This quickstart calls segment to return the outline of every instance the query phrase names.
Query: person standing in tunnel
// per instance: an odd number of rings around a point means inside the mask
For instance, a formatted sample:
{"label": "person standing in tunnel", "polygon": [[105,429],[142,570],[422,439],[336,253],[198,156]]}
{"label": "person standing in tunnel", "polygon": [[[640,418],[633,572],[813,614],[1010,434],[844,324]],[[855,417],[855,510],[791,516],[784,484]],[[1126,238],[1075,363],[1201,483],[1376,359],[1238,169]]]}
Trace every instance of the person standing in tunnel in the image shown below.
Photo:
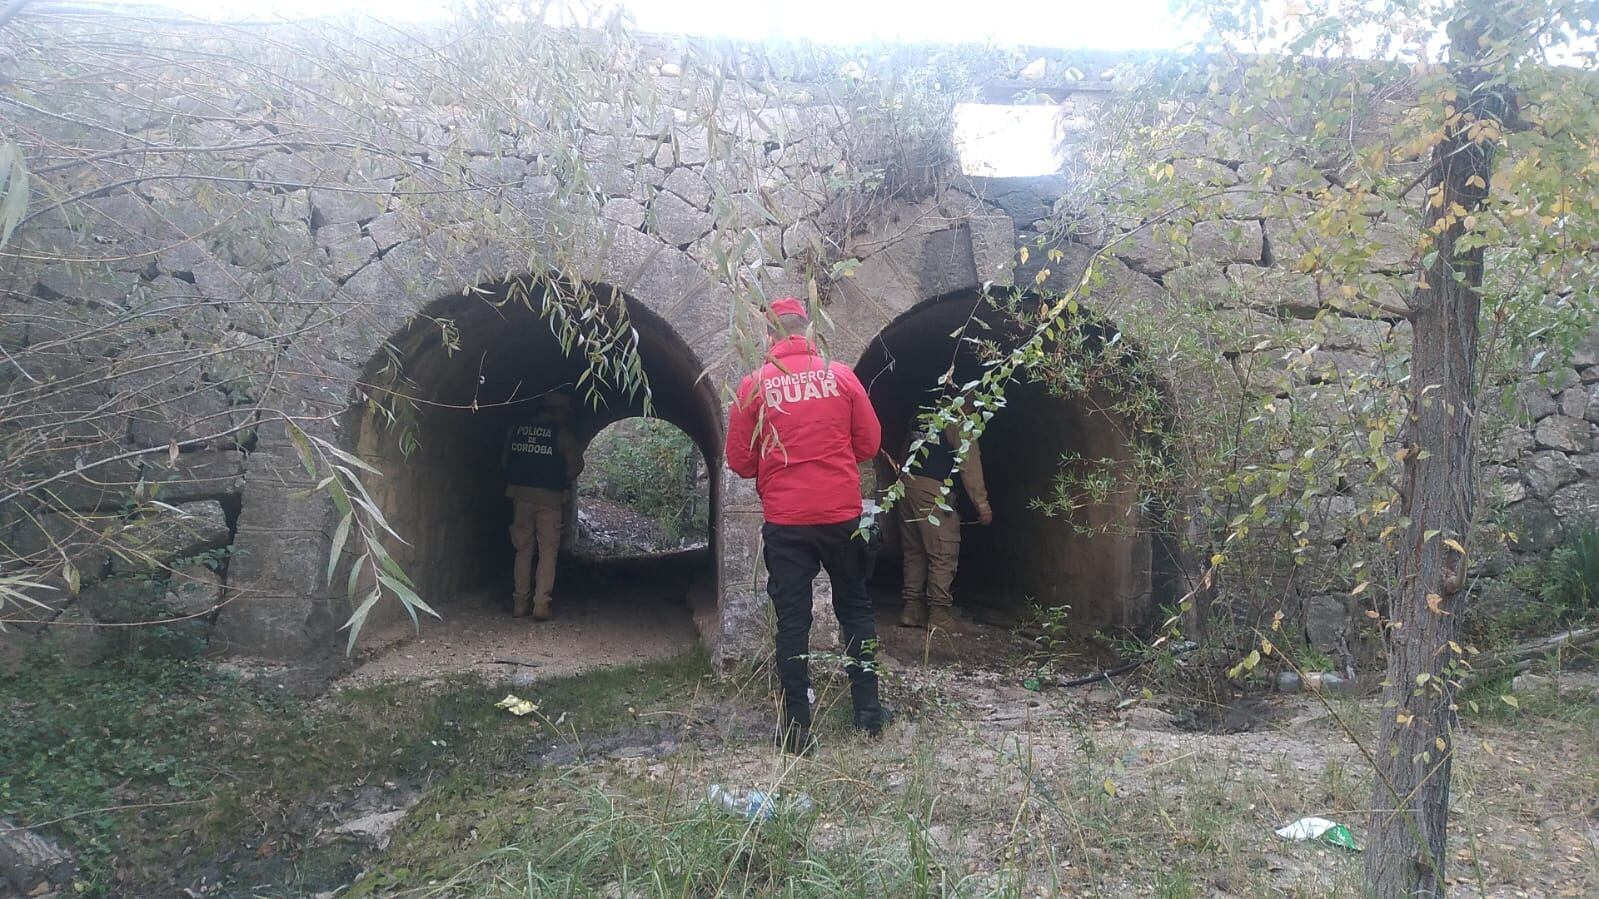
{"label": "person standing in tunnel", "polygon": [[[903,560],[903,609],[899,624],[906,627],[929,627],[952,631],[957,629],[952,611],[952,587],[959,563],[961,522],[953,493],[955,475],[975,509],[980,525],[990,525],[993,517],[987,494],[977,440],[962,435],[959,421],[951,423],[925,444],[926,450],[907,460],[900,519]],[[913,439],[921,428],[919,419],[913,419],[908,430]],[[971,400],[965,400],[960,408],[963,416],[972,414]],[[952,490],[947,501],[944,493],[946,485]]]}
{"label": "person standing in tunnel", "polygon": [[888,719],[881,704],[875,664],[876,638],[874,610],[866,587],[867,544],[857,536],[863,508],[859,464],[874,457],[880,447],[880,425],[864,388],[848,366],[824,359],[808,336],[810,323],[803,301],[780,297],[768,309],[769,354],[767,364],[741,381],[730,410],[726,452],[729,468],[742,477],[755,479],[765,521],[762,532],[768,591],[776,613],[776,664],[784,698],[778,740],[786,752],[803,753],[811,749],[808,655],[813,603],[812,583],[819,570],[825,569],[832,585],[834,609],[845,641],[855,727],[875,737]]}
{"label": "person standing in tunnel", "polygon": [[[513,521],[509,532],[516,551],[513,574],[513,617],[525,617],[531,611],[534,620],[545,621],[553,617],[552,598],[567,495],[583,467],[581,451],[569,428],[570,396],[562,391],[544,395],[527,421],[513,426],[508,434],[502,458],[506,481],[506,494],[513,502]],[[537,556],[536,576],[533,569],[535,551]]]}

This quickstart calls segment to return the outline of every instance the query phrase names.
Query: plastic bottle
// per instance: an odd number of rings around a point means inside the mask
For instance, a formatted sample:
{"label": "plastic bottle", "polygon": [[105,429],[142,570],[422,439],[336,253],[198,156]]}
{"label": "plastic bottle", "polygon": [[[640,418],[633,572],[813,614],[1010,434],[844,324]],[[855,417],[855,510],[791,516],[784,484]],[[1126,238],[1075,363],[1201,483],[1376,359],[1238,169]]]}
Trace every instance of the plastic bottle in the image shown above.
{"label": "plastic bottle", "polygon": [[[777,814],[781,800],[778,796],[759,790],[752,790],[745,794],[738,794],[727,790],[719,784],[712,784],[707,790],[707,800],[732,814],[752,820],[767,820]],[[798,814],[804,814],[814,809],[814,803],[806,794],[798,794],[784,804],[783,811]]]}

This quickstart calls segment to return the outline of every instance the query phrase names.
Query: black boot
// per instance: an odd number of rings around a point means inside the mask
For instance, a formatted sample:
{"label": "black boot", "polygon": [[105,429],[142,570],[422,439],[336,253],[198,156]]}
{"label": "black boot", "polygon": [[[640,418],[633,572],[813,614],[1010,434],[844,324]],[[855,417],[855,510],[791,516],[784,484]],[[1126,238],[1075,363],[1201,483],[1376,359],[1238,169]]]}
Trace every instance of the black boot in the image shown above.
{"label": "black boot", "polygon": [[854,727],[869,737],[875,738],[880,736],[883,730],[893,719],[892,710],[879,704],[874,707],[866,708],[857,708],[854,713]]}

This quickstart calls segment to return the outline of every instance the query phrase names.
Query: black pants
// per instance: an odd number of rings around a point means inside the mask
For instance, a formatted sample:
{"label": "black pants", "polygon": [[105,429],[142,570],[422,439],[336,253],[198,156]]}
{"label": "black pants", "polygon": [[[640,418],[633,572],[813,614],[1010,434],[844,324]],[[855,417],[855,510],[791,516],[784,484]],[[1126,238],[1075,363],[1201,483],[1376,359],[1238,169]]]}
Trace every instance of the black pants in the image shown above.
{"label": "black pants", "polygon": [[785,725],[810,726],[811,718],[808,690],[810,685],[807,658],[812,621],[813,581],[820,568],[826,570],[833,589],[833,603],[848,657],[846,667],[851,683],[851,694],[856,715],[876,715],[880,710],[877,675],[872,665],[877,644],[874,611],[866,587],[868,548],[865,541],[852,537],[858,526],[857,518],[828,525],[782,525],[767,523],[763,526],[764,558],[768,574],[768,592],[776,610],[776,664],[784,696]]}

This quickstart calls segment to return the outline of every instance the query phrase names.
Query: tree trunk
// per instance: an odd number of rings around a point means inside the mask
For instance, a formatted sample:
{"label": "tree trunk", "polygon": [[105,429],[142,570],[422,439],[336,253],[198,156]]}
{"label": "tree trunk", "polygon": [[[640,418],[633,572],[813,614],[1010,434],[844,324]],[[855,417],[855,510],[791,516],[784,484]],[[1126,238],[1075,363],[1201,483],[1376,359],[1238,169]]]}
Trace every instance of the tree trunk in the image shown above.
{"label": "tree trunk", "polygon": [[1485,19],[1466,11],[1451,29],[1459,117],[1445,125],[1442,139],[1433,149],[1424,220],[1433,242],[1423,249],[1422,278],[1408,303],[1413,335],[1410,402],[1402,489],[1403,511],[1410,522],[1399,550],[1399,578],[1389,611],[1388,658],[1366,868],[1367,890],[1377,897],[1442,897],[1445,892],[1446,831],[1454,737],[1454,693],[1460,669],[1455,640],[1466,597],[1466,549],[1475,503],[1475,386],[1483,255],[1480,248],[1461,248],[1457,242],[1470,231],[1464,220],[1483,206],[1496,143],[1471,127],[1476,120],[1500,121],[1506,106],[1503,88],[1475,89],[1487,79],[1475,65],[1482,51],[1476,37],[1486,29]]}

